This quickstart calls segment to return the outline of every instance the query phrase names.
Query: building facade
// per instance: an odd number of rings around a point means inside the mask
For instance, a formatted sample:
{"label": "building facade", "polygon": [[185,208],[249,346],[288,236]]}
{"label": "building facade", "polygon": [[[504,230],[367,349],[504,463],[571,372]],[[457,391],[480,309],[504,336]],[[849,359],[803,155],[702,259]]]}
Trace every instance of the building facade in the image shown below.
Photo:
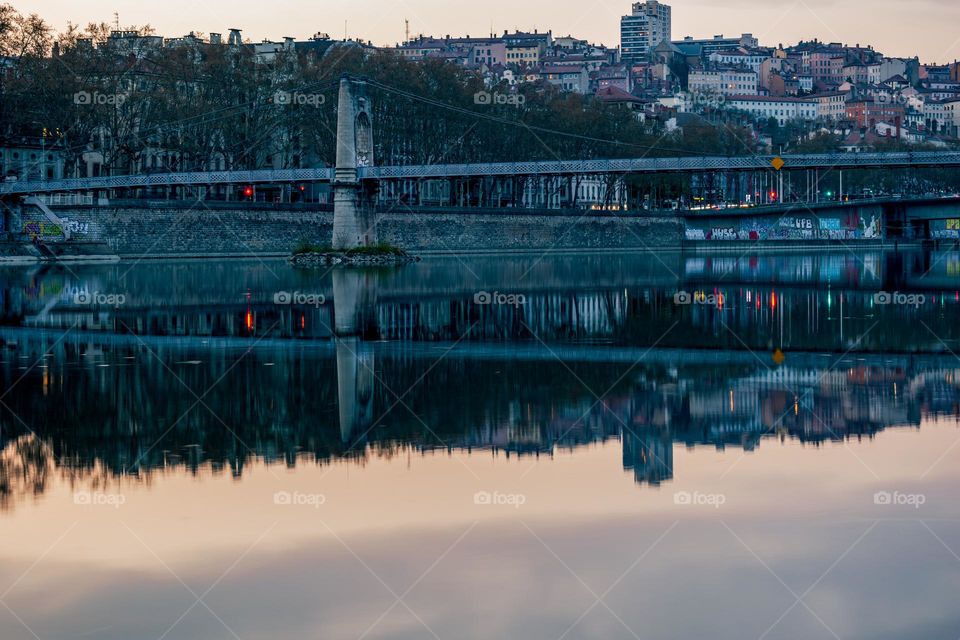
{"label": "building facade", "polygon": [[817,118],[818,102],[814,99],[806,99],[787,97],[749,96],[735,96],[727,100],[728,108],[749,113],[758,120],[774,118],[782,126],[791,121],[812,121]]}
{"label": "building facade", "polygon": [[846,104],[849,97],[849,93],[837,92],[831,92],[810,97],[817,101],[817,119],[824,121],[836,122],[842,120],[846,115]]}
{"label": "building facade", "polygon": [[904,119],[905,111],[902,105],[869,98],[851,101],[846,104],[846,117],[860,127],[868,127],[872,128],[878,123],[884,123],[898,125],[902,125]]}
{"label": "building facade", "polygon": [[631,14],[621,18],[621,60],[630,65],[646,61],[650,53],[663,41],[670,41],[672,29],[671,7],[655,0],[648,0],[633,4]]}
{"label": "building facade", "polygon": [[756,95],[758,91],[758,74],[752,70],[747,68],[720,68],[716,69],[700,69],[690,70],[688,84],[690,92],[717,95],[731,96],[736,95]]}

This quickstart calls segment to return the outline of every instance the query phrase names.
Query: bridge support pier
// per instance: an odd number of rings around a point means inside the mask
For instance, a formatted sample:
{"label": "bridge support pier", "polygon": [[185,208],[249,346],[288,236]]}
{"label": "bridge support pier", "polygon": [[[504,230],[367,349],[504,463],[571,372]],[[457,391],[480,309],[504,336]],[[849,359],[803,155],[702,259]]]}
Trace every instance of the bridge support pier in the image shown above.
{"label": "bridge support pier", "polygon": [[332,272],[334,303],[334,337],[336,345],[338,386],[338,402],[342,442],[349,443],[353,438],[362,437],[373,422],[373,405],[375,382],[375,361],[372,349],[363,343],[363,336],[376,328],[376,302],[378,275],[350,269],[337,269]]}
{"label": "bridge support pier", "polygon": [[337,147],[335,176],[333,185],[334,199],[334,219],[332,245],[334,249],[346,250],[377,243],[375,206],[369,195],[365,193],[358,176],[358,168],[373,166],[372,115],[368,99],[357,91],[358,85],[348,77],[343,77],[340,84],[338,103]]}

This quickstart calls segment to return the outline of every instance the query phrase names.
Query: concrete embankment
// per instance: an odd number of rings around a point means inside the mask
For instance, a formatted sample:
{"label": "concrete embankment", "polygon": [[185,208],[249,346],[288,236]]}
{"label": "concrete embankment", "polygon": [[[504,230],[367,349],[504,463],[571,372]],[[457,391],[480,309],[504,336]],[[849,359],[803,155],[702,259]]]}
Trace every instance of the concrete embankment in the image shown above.
{"label": "concrete embankment", "polygon": [[[333,225],[333,212],[304,209],[244,208],[211,208],[199,204],[158,206],[60,207],[56,211],[76,240],[105,243],[120,257],[238,257],[288,255],[299,244],[306,242],[318,245],[330,244]],[[641,217],[633,218],[604,215],[565,215],[529,213],[517,214],[502,211],[469,213],[455,212],[395,212],[378,214],[378,231],[380,240],[413,253],[440,253],[463,254],[482,252],[612,250],[631,250],[679,248],[684,235],[683,223],[675,218]]]}

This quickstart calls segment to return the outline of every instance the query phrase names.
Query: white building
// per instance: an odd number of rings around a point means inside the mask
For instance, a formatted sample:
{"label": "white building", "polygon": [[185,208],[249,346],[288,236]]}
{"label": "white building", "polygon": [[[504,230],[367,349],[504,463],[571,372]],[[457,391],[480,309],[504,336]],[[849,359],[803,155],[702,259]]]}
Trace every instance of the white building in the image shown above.
{"label": "white building", "polygon": [[737,49],[741,47],[748,48],[756,48],[760,45],[758,39],[749,33],[741,35],[739,38],[733,37],[726,38],[722,35],[716,35],[711,38],[703,39],[695,39],[690,36],[686,36],[683,40],[671,42],[675,45],[683,45],[688,48],[692,48],[699,47],[703,57],[708,57],[713,53],[719,51]]}
{"label": "white building", "polygon": [[846,115],[846,104],[850,94],[846,92],[834,92],[810,96],[809,100],[815,100],[817,105],[817,119],[825,121],[830,121],[835,122],[844,119]]}
{"label": "white building", "polygon": [[763,63],[772,57],[771,54],[763,51],[752,51],[744,49],[737,49],[733,50],[726,50],[714,52],[709,56],[709,60],[716,64],[728,66],[747,67],[751,69],[759,75]]}
{"label": "white building", "polygon": [[590,77],[586,68],[573,66],[544,66],[541,71],[541,76],[544,81],[565,91],[570,91],[582,94],[587,93],[589,89]]}
{"label": "white building", "polygon": [[57,137],[11,137],[0,140],[0,179],[41,180],[57,180],[65,177],[65,160],[61,142]]}
{"label": "white building", "polygon": [[954,127],[954,130],[960,129],[960,98],[955,98],[953,99],[947,100],[942,103],[944,120],[947,127]]}
{"label": "white building", "polygon": [[898,75],[908,77],[908,62],[903,59],[885,58],[880,65],[879,76],[878,82],[884,82]]}
{"label": "white building", "polygon": [[749,113],[756,119],[764,119],[775,118],[781,126],[791,121],[812,121],[817,118],[818,106],[818,100],[810,98],[802,98],[759,96],[736,96],[727,99],[726,103],[728,108]]}
{"label": "white building", "polygon": [[945,130],[951,116],[948,116],[945,103],[940,101],[926,100],[923,104],[922,111],[925,123],[928,130],[935,132],[941,132]]}
{"label": "white building", "polygon": [[132,55],[140,59],[161,49],[164,45],[164,38],[160,36],[142,35],[136,31],[128,31],[113,30],[105,44],[119,54],[128,56]]}
{"label": "white building", "polygon": [[286,53],[288,54],[293,52],[295,48],[295,39],[291,37],[286,37],[283,42],[274,42],[267,40],[253,45],[254,54],[257,62],[260,64],[269,64],[275,62],[276,58],[281,55]]}
{"label": "white building", "polygon": [[690,93],[698,93],[729,96],[740,95],[756,95],[758,91],[759,77],[756,72],[747,68],[723,68],[721,69],[697,69],[689,71],[688,84]]}

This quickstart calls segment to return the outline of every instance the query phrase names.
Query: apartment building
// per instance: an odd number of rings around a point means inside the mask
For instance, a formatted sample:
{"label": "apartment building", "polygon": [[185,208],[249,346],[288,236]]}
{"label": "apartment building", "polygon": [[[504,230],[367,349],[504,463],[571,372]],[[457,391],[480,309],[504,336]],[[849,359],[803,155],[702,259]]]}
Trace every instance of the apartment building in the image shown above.
{"label": "apartment building", "polygon": [[703,93],[728,96],[739,95],[756,95],[758,91],[759,78],[757,73],[749,68],[741,67],[737,68],[697,69],[689,71],[688,82],[689,91],[697,93]]}
{"label": "apartment building", "polygon": [[794,120],[814,121],[817,117],[818,104],[816,100],[809,98],[777,97],[767,96],[745,95],[747,96],[734,96],[727,99],[726,104],[728,108],[748,113],[758,120],[763,120],[774,118],[782,126]]}
{"label": "apartment building", "polygon": [[671,7],[656,0],[648,0],[632,4],[632,13],[621,18],[621,60],[630,65],[646,61],[648,57],[660,43],[671,39],[672,27]]}

